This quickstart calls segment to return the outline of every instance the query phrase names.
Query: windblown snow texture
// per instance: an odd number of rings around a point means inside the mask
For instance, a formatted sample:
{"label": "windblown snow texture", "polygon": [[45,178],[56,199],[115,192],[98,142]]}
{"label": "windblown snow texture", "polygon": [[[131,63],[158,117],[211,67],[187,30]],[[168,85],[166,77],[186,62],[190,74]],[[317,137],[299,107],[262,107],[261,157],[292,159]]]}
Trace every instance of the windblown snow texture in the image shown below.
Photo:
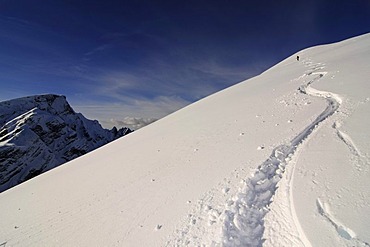
{"label": "windblown snow texture", "polygon": [[82,114],[74,112],[64,96],[52,95],[39,95],[0,102],[0,192],[25,181],[53,168],[93,150],[130,132],[127,128],[107,130],[102,128],[98,122],[86,119]]}

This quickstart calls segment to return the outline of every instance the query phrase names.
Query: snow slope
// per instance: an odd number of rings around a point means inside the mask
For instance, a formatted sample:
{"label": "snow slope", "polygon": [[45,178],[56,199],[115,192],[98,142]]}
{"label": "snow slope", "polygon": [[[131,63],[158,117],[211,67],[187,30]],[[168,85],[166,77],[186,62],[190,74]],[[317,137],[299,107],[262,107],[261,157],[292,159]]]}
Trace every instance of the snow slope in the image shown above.
{"label": "snow slope", "polygon": [[302,61],[296,61],[295,54],[258,76],[238,84],[195,103],[127,136],[0,194],[0,246],[235,246],[370,246],[370,188],[367,182],[369,175],[369,152],[370,92],[369,88],[370,34],[333,44],[315,47],[299,52]]}

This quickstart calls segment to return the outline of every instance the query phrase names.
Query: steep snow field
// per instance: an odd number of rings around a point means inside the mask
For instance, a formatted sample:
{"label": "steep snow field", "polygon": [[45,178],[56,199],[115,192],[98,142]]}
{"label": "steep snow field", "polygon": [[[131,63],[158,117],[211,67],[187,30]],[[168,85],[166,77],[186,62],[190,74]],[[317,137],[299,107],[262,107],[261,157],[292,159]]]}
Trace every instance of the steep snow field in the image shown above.
{"label": "steep snow field", "polygon": [[[369,184],[370,108],[370,34],[337,43],[310,48],[293,55],[262,74],[197,102],[127,136],[0,194],[0,246],[235,246],[370,246],[370,188]],[[300,56],[300,61],[296,61],[296,55]]]}

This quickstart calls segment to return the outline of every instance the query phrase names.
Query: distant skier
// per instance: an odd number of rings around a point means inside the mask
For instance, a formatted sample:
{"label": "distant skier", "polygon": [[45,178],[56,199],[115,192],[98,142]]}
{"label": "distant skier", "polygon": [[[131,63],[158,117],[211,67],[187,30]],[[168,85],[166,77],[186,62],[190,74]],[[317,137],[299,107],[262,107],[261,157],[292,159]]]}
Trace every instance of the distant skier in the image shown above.
{"label": "distant skier", "polygon": [[299,56],[298,55],[296,59],[297,59],[298,62],[299,60]]}

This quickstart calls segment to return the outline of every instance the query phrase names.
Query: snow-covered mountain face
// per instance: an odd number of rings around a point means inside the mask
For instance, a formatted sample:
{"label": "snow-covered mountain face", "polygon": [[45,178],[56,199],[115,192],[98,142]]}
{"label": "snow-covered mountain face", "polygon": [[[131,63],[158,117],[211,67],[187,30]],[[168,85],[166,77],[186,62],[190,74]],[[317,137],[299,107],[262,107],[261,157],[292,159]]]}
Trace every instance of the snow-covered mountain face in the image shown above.
{"label": "snow-covered mountain face", "polygon": [[38,95],[0,102],[0,192],[14,186],[53,168],[89,152],[130,132],[129,128],[107,130],[102,128],[98,122],[86,119],[82,114],[74,112],[64,96],[52,95]]}
{"label": "snow-covered mountain face", "polygon": [[333,44],[308,48],[293,55],[261,74],[194,103],[127,136],[6,191],[0,194],[0,246],[200,246],[307,247],[316,246],[357,247],[370,246],[370,129],[370,85],[369,80],[370,34],[361,36]]}

